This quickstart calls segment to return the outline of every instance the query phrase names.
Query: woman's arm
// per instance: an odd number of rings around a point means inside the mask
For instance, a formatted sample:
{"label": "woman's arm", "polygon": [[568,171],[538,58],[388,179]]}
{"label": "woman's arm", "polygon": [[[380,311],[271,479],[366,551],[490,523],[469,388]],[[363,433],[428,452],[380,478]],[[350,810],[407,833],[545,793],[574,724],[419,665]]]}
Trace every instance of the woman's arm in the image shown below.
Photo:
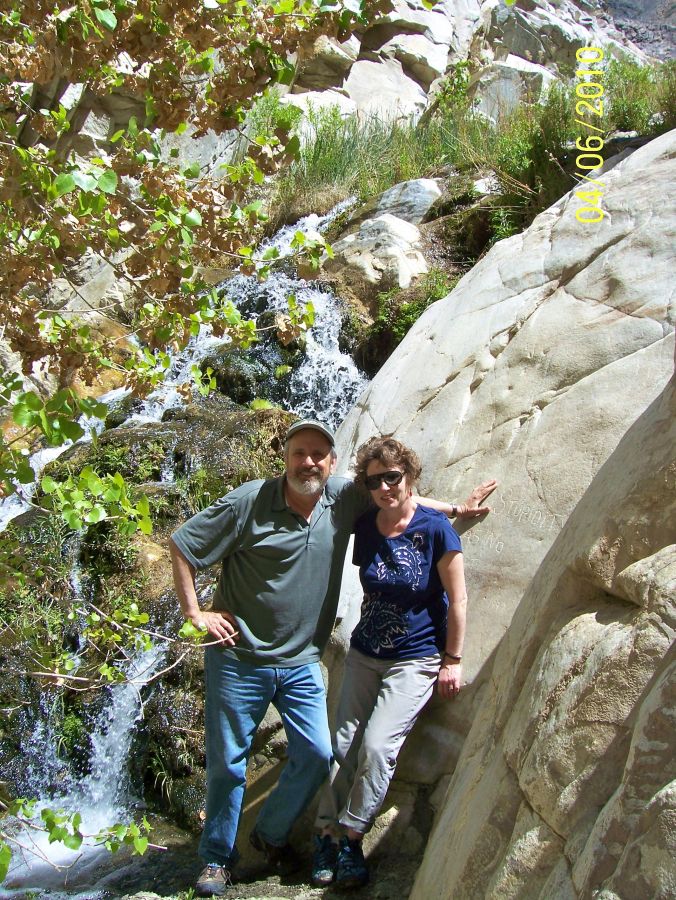
{"label": "woman's arm", "polygon": [[413,501],[421,505],[438,510],[450,517],[465,518],[471,518],[481,515],[490,511],[490,507],[482,505],[497,486],[497,480],[491,479],[475,487],[463,504],[455,504],[424,497],[414,496]]}
{"label": "woman's arm", "polygon": [[448,551],[436,565],[443,586],[447,594],[449,603],[445,652],[442,658],[437,687],[438,693],[445,698],[454,698],[460,691],[462,671],[461,661],[465,632],[467,598],[464,574],[463,556],[461,552]]}

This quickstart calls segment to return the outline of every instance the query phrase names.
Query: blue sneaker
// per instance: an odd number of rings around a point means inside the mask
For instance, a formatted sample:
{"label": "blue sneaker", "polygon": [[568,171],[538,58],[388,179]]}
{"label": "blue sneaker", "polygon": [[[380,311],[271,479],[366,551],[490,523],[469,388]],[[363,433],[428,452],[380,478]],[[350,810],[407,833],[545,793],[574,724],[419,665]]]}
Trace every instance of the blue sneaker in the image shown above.
{"label": "blue sneaker", "polygon": [[337,866],[335,884],[337,888],[347,889],[358,888],[367,884],[369,879],[369,872],[364,857],[360,840],[353,840],[343,837],[340,842],[338,853]]}
{"label": "blue sneaker", "polygon": [[313,885],[320,887],[329,885],[335,880],[338,851],[338,846],[332,839],[331,835],[328,834],[323,836],[317,835],[314,836],[314,851],[312,863],[312,873],[311,878]]}

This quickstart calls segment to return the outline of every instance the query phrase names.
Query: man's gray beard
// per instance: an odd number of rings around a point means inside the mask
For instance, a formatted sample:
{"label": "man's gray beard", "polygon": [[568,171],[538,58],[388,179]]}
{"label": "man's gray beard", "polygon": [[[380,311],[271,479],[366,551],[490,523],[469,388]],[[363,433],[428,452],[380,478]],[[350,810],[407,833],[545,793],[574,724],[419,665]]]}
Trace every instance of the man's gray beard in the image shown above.
{"label": "man's gray beard", "polygon": [[328,478],[325,479],[318,475],[314,475],[307,479],[300,479],[287,473],[286,477],[289,484],[293,490],[299,494],[307,496],[312,495],[317,495],[322,492]]}

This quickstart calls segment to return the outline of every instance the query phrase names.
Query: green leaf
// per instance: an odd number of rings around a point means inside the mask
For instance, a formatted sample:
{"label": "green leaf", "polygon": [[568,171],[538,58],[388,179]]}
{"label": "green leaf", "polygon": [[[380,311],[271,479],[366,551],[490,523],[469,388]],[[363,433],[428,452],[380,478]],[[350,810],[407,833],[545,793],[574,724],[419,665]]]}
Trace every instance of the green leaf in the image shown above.
{"label": "green leaf", "polygon": [[147,848],[148,844],[148,838],[144,836],[139,836],[134,838],[133,843],[134,849],[137,854],[142,855],[144,854]]}
{"label": "green leaf", "polygon": [[76,185],[84,191],[90,192],[95,190],[97,186],[97,181],[95,177],[87,173],[76,171],[71,174]]}
{"label": "green leaf", "polygon": [[107,170],[98,178],[98,188],[104,193],[111,195],[115,194],[117,189],[118,179],[117,174],[112,170]]}
{"label": "green leaf", "polygon": [[139,529],[143,534],[147,535],[151,534],[153,530],[152,521],[148,518],[140,518],[138,521],[138,525]]}
{"label": "green leaf", "polygon": [[117,26],[117,19],[115,15],[111,10],[94,8],[93,12],[98,22],[110,31],[114,31]]}
{"label": "green leaf", "polygon": [[26,392],[18,397],[18,403],[25,406],[30,409],[36,411],[43,408],[43,402],[37,394],[33,392]]}
{"label": "green leaf", "polygon": [[204,636],[206,632],[206,629],[197,629],[190,620],[186,620],[178,631],[178,635],[181,639],[188,640],[201,640]]}
{"label": "green leaf", "polygon": [[191,226],[197,226],[202,225],[202,219],[201,215],[198,210],[193,209],[186,213],[184,217],[184,224]]}
{"label": "green leaf", "polygon": [[68,849],[75,850],[79,849],[83,841],[83,836],[78,832],[72,834],[67,834],[62,837],[62,842]]}
{"label": "green leaf", "polygon": [[50,494],[56,491],[58,486],[56,481],[50,476],[47,475],[42,478],[41,483],[41,488],[45,494]]}
{"label": "green leaf", "polygon": [[66,438],[73,440],[77,440],[85,434],[84,429],[76,422],[59,416],[54,424],[56,429],[57,426],[62,434]]}
{"label": "green leaf", "polygon": [[84,517],[86,522],[91,523],[96,523],[102,521],[107,518],[107,512],[103,507],[99,506],[94,506]]}
{"label": "green leaf", "polygon": [[23,427],[29,427],[36,423],[36,413],[32,411],[25,405],[22,403],[17,405],[13,408],[12,415],[13,421],[17,424]]}
{"label": "green leaf", "polygon": [[65,508],[62,512],[63,517],[71,529],[78,530],[82,527],[82,520],[76,510],[72,508]]}
{"label": "green leaf", "polygon": [[5,843],[0,841],[0,884],[5,878],[8,871],[11,859],[11,848]]}
{"label": "green leaf", "polygon": [[20,484],[29,484],[35,481],[35,473],[27,460],[20,460],[16,466],[16,478]]}
{"label": "green leaf", "polygon": [[69,173],[62,173],[54,180],[53,189],[57,199],[73,190],[76,185],[75,177]]}

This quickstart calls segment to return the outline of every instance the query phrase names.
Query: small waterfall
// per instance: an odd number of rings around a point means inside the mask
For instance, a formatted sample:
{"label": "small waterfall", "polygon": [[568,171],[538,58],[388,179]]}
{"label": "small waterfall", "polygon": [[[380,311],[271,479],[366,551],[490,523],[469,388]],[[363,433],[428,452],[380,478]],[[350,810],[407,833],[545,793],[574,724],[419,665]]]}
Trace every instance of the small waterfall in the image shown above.
{"label": "small waterfall", "polygon": [[255,255],[257,260],[261,259],[266,250],[274,248],[278,251],[279,259],[286,258],[295,252],[291,246],[294,236],[300,231],[310,238],[314,239],[325,232],[329,225],[333,223],[340,215],[357,204],[358,197],[351,197],[339,203],[323,216],[311,214],[302,218],[294,224],[282,227],[275,235],[260,244]]}
{"label": "small waterfall", "polygon": [[[141,688],[151,680],[163,656],[163,648],[154,647],[149,650],[140,651],[129,661],[126,671],[127,681],[110,688],[110,702],[101,709],[91,733],[90,773],[82,779],[58,757],[58,737],[55,726],[55,718],[44,693],[41,702],[41,716],[34,728],[30,744],[22,749],[26,762],[26,782],[31,794],[40,798],[36,810],[45,806],[70,812],[80,811],[82,818],[82,833],[94,834],[104,827],[129,819],[130,790],[125,762],[128,756],[136,724],[142,716]],[[85,844],[77,851],[69,850],[59,843],[49,844],[47,834],[24,828],[16,836],[26,849],[20,851],[15,848],[6,886],[13,889],[39,884],[41,888],[64,883],[64,874],[58,871],[77,862],[78,870],[92,862],[92,858],[105,851]]]}
{"label": "small waterfall", "polygon": [[312,303],[315,310],[315,324],[307,332],[302,358],[287,381],[276,381],[274,373],[277,366],[284,361],[277,340],[253,345],[246,355],[261,363],[270,375],[263,384],[263,394],[286,409],[302,417],[316,417],[324,420],[335,428],[340,424],[368,382],[350,357],[339,349],[341,318],[335,295],[310,282],[281,273],[272,273],[267,280],[260,282],[255,278],[241,275],[233,277],[223,287],[227,295],[245,316],[255,319],[270,312],[285,313],[288,297],[293,294],[301,304]]}

